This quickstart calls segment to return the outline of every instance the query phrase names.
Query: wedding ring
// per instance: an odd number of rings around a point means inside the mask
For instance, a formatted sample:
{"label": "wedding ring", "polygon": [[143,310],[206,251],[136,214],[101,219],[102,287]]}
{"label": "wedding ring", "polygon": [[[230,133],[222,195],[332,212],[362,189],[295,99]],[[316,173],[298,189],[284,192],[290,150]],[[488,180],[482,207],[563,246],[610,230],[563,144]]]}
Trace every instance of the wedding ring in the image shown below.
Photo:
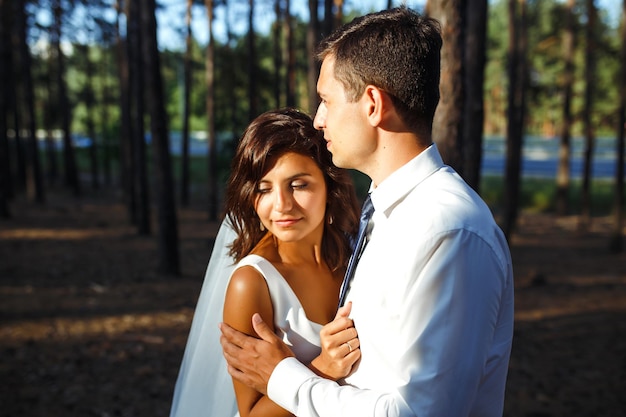
{"label": "wedding ring", "polygon": [[354,350],[353,349],[349,342],[344,342],[348,345],[349,349],[349,353],[350,353]]}

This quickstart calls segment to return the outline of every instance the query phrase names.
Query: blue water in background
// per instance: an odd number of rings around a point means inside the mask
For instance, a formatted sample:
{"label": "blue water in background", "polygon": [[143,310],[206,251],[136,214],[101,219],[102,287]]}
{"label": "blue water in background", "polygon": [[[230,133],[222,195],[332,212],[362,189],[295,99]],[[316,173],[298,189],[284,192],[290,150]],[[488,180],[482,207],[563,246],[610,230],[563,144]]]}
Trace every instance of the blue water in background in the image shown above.
{"label": "blue water in background", "polygon": [[[549,178],[556,178],[558,166],[558,152],[560,141],[559,137],[550,138],[535,136],[526,136],[524,140],[522,158],[522,175],[526,177]],[[616,138],[602,137],[595,140],[592,162],[592,177],[599,179],[611,179],[615,176],[616,164]],[[505,161],[506,143],[503,137],[489,136],[484,138],[483,145],[482,175],[503,176],[505,171]],[[571,145],[570,174],[573,179],[582,178],[583,164],[584,138],[572,138]],[[206,156],[207,150],[206,135],[202,132],[195,132],[190,135],[190,155]],[[172,154],[180,155],[182,149],[180,132],[172,132],[170,145]],[[228,142],[232,137],[229,133],[217,137],[218,150],[228,146]]]}
{"label": "blue water in background", "polygon": [[[556,137],[550,138],[534,136],[527,136],[524,140],[522,158],[522,173],[523,177],[556,178],[558,166],[558,153],[560,138]],[[592,177],[599,179],[613,179],[616,169],[616,139],[608,137],[596,138],[592,158]],[[483,141],[482,175],[492,175],[499,176],[504,175],[506,143],[504,137],[488,136]],[[582,178],[583,164],[584,138],[572,138],[571,147],[570,174],[573,179]],[[190,137],[190,154],[196,156],[203,156],[207,154],[207,138],[205,132],[191,132]],[[180,132],[172,132],[170,136],[170,146],[172,154],[180,155],[182,149]],[[229,142],[232,138],[232,134],[218,134],[217,141],[218,152],[230,147]],[[89,138],[79,137],[74,139],[76,146],[81,147],[87,146],[90,142]],[[149,133],[146,139],[150,141]]]}
{"label": "blue water in background", "polygon": [[[549,138],[532,136],[527,136],[524,140],[522,154],[522,173],[523,177],[555,178],[557,173],[560,137]],[[615,138],[602,137],[596,138],[592,156],[592,178],[612,179],[616,171],[617,158]],[[483,142],[482,175],[504,175],[506,144],[503,137],[486,137]],[[570,172],[571,178],[581,178],[583,170],[584,138],[573,138],[571,144]]]}

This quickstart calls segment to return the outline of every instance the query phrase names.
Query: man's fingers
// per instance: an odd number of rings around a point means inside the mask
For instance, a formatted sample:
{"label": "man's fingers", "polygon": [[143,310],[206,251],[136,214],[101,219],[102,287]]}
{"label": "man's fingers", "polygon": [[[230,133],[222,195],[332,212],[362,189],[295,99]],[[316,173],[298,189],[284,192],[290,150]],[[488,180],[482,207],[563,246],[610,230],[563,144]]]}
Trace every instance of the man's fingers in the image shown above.
{"label": "man's fingers", "polygon": [[227,370],[230,375],[236,380],[248,386],[252,387],[258,391],[264,387],[262,386],[258,387],[255,383],[255,380],[246,373],[227,363]]}
{"label": "man's fingers", "polygon": [[[237,331],[227,324],[223,322],[219,324],[219,328],[221,331],[223,338],[226,342],[231,343],[237,346],[242,347],[246,339],[245,335],[242,333]],[[226,345],[221,338],[222,346]]]}
{"label": "man's fingers", "polygon": [[229,358],[235,358],[235,360],[237,356],[237,352],[242,349],[238,346],[228,341],[224,335],[223,334],[220,338],[220,342],[222,346],[222,350],[225,357],[229,360],[231,359]]}
{"label": "man's fingers", "polygon": [[224,323],[220,323],[219,327],[222,333],[220,340],[230,375],[237,380],[265,395],[267,388],[267,382],[277,364],[286,357],[294,356],[293,353],[285,343],[273,333],[272,329],[264,322],[258,314],[254,314],[252,320],[253,327],[261,339],[244,334]]}
{"label": "man's fingers", "polygon": [[255,331],[260,338],[270,343],[273,339],[276,339],[276,335],[274,333],[267,324],[266,324],[258,313],[255,313],[252,317],[252,324]]}

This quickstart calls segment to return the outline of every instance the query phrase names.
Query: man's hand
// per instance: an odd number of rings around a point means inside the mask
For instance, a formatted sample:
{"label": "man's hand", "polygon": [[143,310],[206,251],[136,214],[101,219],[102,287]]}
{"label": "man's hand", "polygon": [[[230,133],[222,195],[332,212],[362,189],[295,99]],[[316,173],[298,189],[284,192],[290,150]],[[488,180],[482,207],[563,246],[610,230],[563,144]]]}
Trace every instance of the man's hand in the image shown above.
{"label": "man's hand", "polygon": [[228,366],[228,372],[233,378],[265,395],[267,394],[267,385],[272,372],[279,362],[288,357],[294,357],[293,353],[287,345],[277,337],[262,319],[259,314],[254,314],[252,318],[253,327],[260,339],[249,336],[236,330],[224,323],[220,323],[220,329],[222,333],[220,340]]}
{"label": "man's hand", "polygon": [[357,332],[352,320],[348,317],[350,313],[352,305],[350,301],[346,306],[340,307],[333,321],[324,326],[320,332],[321,345],[322,349],[320,355],[311,362],[310,368],[319,375],[328,379],[337,380],[344,378],[349,375],[356,369],[356,365],[361,356],[360,345]]}

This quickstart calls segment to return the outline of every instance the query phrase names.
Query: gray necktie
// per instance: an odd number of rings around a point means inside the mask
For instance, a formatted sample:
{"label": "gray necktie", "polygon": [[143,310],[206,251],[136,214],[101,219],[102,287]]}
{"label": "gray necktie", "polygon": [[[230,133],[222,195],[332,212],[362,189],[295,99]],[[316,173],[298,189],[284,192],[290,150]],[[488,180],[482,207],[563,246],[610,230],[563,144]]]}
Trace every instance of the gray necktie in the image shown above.
{"label": "gray necktie", "polygon": [[359,229],[356,243],[354,247],[353,252],[349,260],[347,269],[345,274],[340,293],[339,306],[340,308],[345,302],[346,293],[350,282],[354,275],[354,271],[366,244],[367,227],[374,210],[369,193],[363,204],[360,218]]}

